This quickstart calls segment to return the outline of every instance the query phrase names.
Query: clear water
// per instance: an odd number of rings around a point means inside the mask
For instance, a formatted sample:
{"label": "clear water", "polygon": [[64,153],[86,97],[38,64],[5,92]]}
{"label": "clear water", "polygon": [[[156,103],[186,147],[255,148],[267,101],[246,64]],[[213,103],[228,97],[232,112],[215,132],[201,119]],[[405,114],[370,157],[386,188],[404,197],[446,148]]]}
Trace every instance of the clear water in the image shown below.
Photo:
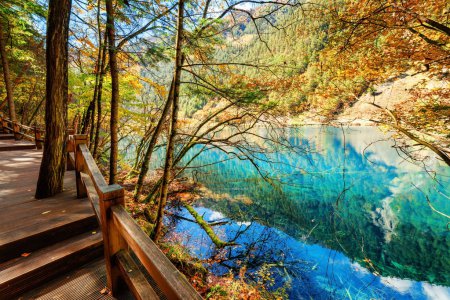
{"label": "clear water", "polygon": [[[221,252],[224,261],[207,265],[211,272],[222,274],[237,270],[243,265],[247,266],[247,275],[257,280],[258,269],[269,270],[275,280],[270,289],[286,286],[291,299],[450,299],[450,244],[447,218],[433,211],[427,203],[427,197],[434,208],[450,216],[450,169],[431,157],[423,164],[407,162],[398,152],[389,136],[372,127],[342,128],[321,127],[289,130],[289,139],[291,143],[308,148],[314,152],[302,155],[283,152],[267,155],[277,164],[261,163],[261,170],[269,174],[273,181],[264,181],[249,161],[234,159],[215,164],[210,164],[226,159],[226,155],[216,150],[210,150],[198,156],[192,165],[207,165],[189,174],[209,189],[210,193],[195,204],[195,209],[209,221],[228,221],[225,225],[214,226],[214,231],[225,241],[233,240],[238,244]],[[206,234],[195,223],[179,219],[172,220],[175,231],[172,235],[180,239],[195,256],[206,259],[217,255],[217,251]],[[185,209],[172,208],[177,214],[193,219]]]}

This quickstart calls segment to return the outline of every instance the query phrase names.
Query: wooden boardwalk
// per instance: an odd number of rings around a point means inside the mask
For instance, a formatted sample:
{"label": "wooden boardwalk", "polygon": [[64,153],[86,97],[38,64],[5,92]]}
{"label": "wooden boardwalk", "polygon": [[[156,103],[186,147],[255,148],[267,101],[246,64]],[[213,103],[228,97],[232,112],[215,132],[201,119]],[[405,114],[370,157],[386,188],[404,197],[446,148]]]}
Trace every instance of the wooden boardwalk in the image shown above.
{"label": "wooden boardwalk", "polygon": [[13,135],[4,118],[1,123],[8,134],[0,132],[0,299],[83,299],[114,299],[111,294],[103,293],[106,285],[117,299],[146,299],[150,300],[167,299],[203,299],[187,280],[136,223],[125,209],[124,188],[117,184],[108,185],[89,151],[86,135],[69,135],[67,143],[67,165],[70,170],[66,171],[64,179],[64,191],[52,197],[36,201],[34,197],[42,154],[38,148],[42,140],[35,137],[35,144],[18,140],[25,135],[16,128],[24,127],[13,124],[16,129]]}
{"label": "wooden boardwalk", "polygon": [[24,140],[19,140],[17,141],[13,139],[12,140],[13,136],[12,134],[4,134],[0,133],[0,152],[3,152],[17,150],[33,150],[36,148],[34,143]]}
{"label": "wooden boardwalk", "polygon": [[[25,292],[29,293],[22,299],[33,299],[37,297],[44,299],[54,299],[45,296],[55,293],[42,288],[41,284],[47,284],[48,279],[58,277],[52,282],[54,291],[66,291],[70,298],[62,297],[56,299],[98,299],[102,298],[113,299],[109,296],[104,296],[100,292],[106,285],[106,275],[104,267],[98,267],[98,263],[93,267],[81,267],[96,257],[103,257],[103,245],[101,233],[98,227],[97,220],[88,198],[76,199],[75,176],[73,171],[66,172],[64,183],[64,192],[54,197],[42,200],[36,200],[34,196],[39,168],[42,157],[42,151],[27,149],[14,151],[0,151],[0,299],[10,299],[10,295],[15,295]],[[30,143],[11,140],[0,140],[0,146],[16,146]],[[87,276],[92,280],[92,284],[82,287],[77,282],[81,280],[80,274]],[[70,271],[75,274],[72,280],[67,280],[65,273]],[[74,285],[79,288],[71,289]]]}

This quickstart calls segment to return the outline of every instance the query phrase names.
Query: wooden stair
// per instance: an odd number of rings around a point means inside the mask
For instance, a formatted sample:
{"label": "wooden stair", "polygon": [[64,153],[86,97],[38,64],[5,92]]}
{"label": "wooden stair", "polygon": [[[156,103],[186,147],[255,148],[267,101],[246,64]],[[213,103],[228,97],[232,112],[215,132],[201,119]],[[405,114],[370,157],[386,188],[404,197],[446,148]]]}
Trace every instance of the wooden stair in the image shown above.
{"label": "wooden stair", "polygon": [[25,140],[15,140],[14,134],[4,132],[4,130],[0,130],[0,152],[4,151],[8,151],[27,150],[36,149],[36,144]]}
{"label": "wooden stair", "polygon": [[[0,232],[0,300],[13,298],[69,271],[77,268],[103,255],[103,242],[101,233],[96,217],[91,208],[86,206],[87,199],[57,199],[65,195],[61,194],[55,198],[43,200],[31,207],[29,201],[9,208],[10,214],[4,217],[10,220],[3,225]],[[28,207],[27,218],[18,218],[20,212]]]}
{"label": "wooden stair", "polygon": [[97,221],[95,216],[87,213],[81,207],[80,210],[76,210],[74,215],[61,211],[54,214],[45,219],[45,222],[37,222],[36,218],[30,220],[21,220],[22,226],[16,226],[9,228],[2,228],[0,235],[0,263],[13,258],[19,256],[23,253],[29,253],[53,243],[57,243],[66,239],[85,232],[97,230]]}
{"label": "wooden stair", "polygon": [[9,140],[14,139],[14,134],[2,133],[0,133],[0,140]]}
{"label": "wooden stair", "polygon": [[[103,257],[103,241],[97,218],[89,200],[85,198],[77,198],[75,172],[66,172],[64,179],[64,188],[62,192],[54,196],[39,200],[34,198],[42,151],[28,150],[36,149],[36,145],[24,140],[16,140],[12,134],[3,133],[0,126],[0,151],[8,150],[0,153],[0,300],[7,299],[18,299],[21,294],[28,293],[25,299],[35,299],[33,291],[41,287],[50,281],[66,278],[69,271],[75,270]],[[69,295],[62,295],[64,299],[76,299]]]}
{"label": "wooden stair", "polygon": [[12,151],[29,150],[36,149],[36,147],[34,144],[22,143],[18,143],[20,144],[8,145],[1,145],[0,148],[0,152],[3,151]]}
{"label": "wooden stair", "polygon": [[13,134],[0,134],[0,152],[5,151],[14,151],[27,150],[31,150],[36,149],[36,145],[35,144],[28,141],[22,140],[15,140]]}
{"label": "wooden stair", "polygon": [[10,299],[43,283],[55,277],[89,262],[103,254],[103,244],[101,232],[88,232],[81,234],[31,253],[27,256],[13,259],[10,263],[7,262],[0,266],[0,299]]}

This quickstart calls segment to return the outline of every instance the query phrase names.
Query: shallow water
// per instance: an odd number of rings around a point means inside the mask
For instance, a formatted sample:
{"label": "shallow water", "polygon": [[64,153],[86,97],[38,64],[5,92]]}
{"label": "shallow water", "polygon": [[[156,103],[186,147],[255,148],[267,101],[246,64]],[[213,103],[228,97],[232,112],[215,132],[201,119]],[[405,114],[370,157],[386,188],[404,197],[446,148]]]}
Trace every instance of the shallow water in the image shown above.
{"label": "shallow water", "polygon": [[[271,289],[286,286],[290,299],[372,299],[450,299],[450,242],[447,227],[448,219],[433,211],[427,203],[427,197],[433,207],[446,214],[450,215],[450,169],[431,157],[421,164],[408,162],[397,150],[389,136],[372,127],[345,128],[312,127],[289,130],[289,141],[311,151],[305,154],[279,152],[265,156],[278,163],[260,163],[261,171],[271,176],[271,182],[264,181],[248,161],[234,159],[215,164],[211,163],[227,159],[226,154],[211,149],[197,157],[193,165],[207,165],[189,174],[209,189],[208,196],[197,202],[195,208],[207,221],[224,220],[227,224],[214,227],[214,231],[225,241],[233,240],[239,245],[228,248],[223,262],[207,265],[212,273],[223,274],[246,265],[248,276],[261,280],[257,275],[264,271],[271,273],[274,280]],[[178,238],[199,258],[209,258],[217,253],[207,235],[194,223],[182,219],[173,222],[175,232],[171,235]],[[192,219],[188,212],[182,209],[175,213]]]}

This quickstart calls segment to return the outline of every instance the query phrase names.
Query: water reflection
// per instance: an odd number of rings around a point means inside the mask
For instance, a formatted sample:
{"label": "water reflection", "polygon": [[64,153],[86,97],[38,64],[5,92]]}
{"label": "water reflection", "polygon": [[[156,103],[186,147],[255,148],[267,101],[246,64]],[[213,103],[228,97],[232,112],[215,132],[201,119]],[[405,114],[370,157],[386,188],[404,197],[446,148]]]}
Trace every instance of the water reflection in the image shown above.
{"label": "water reflection", "polygon": [[[209,266],[214,273],[225,273],[246,264],[254,275],[263,266],[269,266],[276,280],[273,289],[285,284],[290,285],[289,294],[292,299],[313,298],[343,298],[362,299],[375,298],[416,299],[420,298],[449,299],[450,271],[450,256],[447,219],[432,211],[427,202],[427,196],[437,210],[450,214],[450,207],[446,195],[450,195],[449,181],[450,171],[431,157],[417,166],[399,156],[390,139],[375,128],[325,128],[293,129],[289,134],[289,142],[316,150],[304,156],[282,153],[271,154],[271,158],[281,163],[260,165],[277,181],[267,182],[262,180],[249,162],[233,159],[218,164],[207,165],[227,158],[224,154],[216,151],[209,151],[196,158],[195,164],[206,165],[194,177],[213,192],[196,204],[196,209],[210,221],[223,218],[229,221],[226,225],[216,226],[215,231],[225,240],[236,240],[240,246],[231,248],[225,253],[217,253],[205,234],[193,222],[177,221],[176,232],[184,232],[184,243],[198,256],[203,258],[220,257],[219,262]],[[182,210],[177,213],[189,218],[187,211]]]}

